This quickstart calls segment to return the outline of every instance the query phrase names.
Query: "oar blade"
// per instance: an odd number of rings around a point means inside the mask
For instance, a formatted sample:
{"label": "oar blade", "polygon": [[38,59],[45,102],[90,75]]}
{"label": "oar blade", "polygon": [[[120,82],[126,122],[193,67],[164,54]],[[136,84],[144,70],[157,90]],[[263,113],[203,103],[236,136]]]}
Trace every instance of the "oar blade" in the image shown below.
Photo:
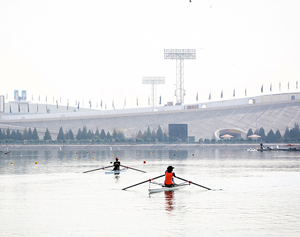
{"label": "oar blade", "polygon": [[193,184],[200,187],[204,188],[208,190],[212,190],[210,188],[203,186],[199,184],[195,183],[191,181],[189,181],[185,179],[181,178],[177,176],[174,177],[184,181],[189,182],[191,184]]}
{"label": "oar blade", "polygon": [[146,173],[146,171],[141,170],[127,166],[121,165],[119,165],[125,168],[130,169],[141,172]]}

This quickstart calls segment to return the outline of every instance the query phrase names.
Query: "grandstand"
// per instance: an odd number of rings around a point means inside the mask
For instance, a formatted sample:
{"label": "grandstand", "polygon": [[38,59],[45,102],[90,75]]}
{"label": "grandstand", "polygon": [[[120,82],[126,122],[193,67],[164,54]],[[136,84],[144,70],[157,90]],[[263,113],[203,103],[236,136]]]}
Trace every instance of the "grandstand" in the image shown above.
{"label": "grandstand", "polygon": [[48,127],[51,134],[52,138],[56,139],[60,126],[66,131],[70,129],[76,134],[79,128],[82,129],[85,125],[88,130],[94,131],[103,129],[107,132],[112,133],[113,129],[118,129],[123,131],[126,137],[135,137],[139,130],[146,131],[149,125],[151,131],[156,130],[160,125],[164,133],[168,133],[168,124],[188,124],[188,136],[195,137],[195,141],[206,138],[210,139],[215,138],[219,140],[220,136],[228,133],[236,137],[246,138],[246,133],[250,127],[253,131],[262,127],[265,129],[266,133],[271,129],[275,132],[278,128],[282,135],[287,127],[292,128],[296,122],[300,121],[300,93],[285,93],[287,94],[269,95],[265,95],[256,97],[213,102],[201,103],[190,105],[164,106],[155,107],[117,110],[98,110],[84,109],[80,110],[76,108],[59,106],[59,112],[54,112],[57,106],[53,105],[47,106],[48,112],[45,107],[46,105],[39,105],[39,112],[33,110],[38,106],[35,104],[25,105],[25,109],[13,112],[10,111],[12,103],[17,109],[16,102],[11,102],[5,103],[4,108],[0,116],[0,129],[18,130],[22,132],[26,128],[36,128],[41,139]]}

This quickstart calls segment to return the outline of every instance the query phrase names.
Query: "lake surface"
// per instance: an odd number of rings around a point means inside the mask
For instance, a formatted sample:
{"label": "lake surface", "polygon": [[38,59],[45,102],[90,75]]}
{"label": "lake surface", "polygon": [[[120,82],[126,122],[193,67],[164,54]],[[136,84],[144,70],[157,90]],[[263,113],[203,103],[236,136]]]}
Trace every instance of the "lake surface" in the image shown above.
{"label": "lake surface", "polygon": [[[213,148],[202,146],[183,148],[166,147],[161,149],[133,147],[124,149],[120,147],[50,147],[45,146],[40,148],[27,146],[19,147],[7,147],[11,151],[8,155],[0,154],[0,236],[173,236],[300,236],[300,152],[273,151],[269,152],[247,152],[245,148],[236,146]],[[131,185],[162,175],[168,165],[176,166],[174,170],[177,176],[214,189],[210,191],[192,184],[181,190],[148,194],[149,182],[136,186],[124,191],[122,189]],[[102,170],[86,173],[82,172],[109,165],[118,156],[121,164],[148,172],[142,173],[129,169],[119,175],[107,174]],[[163,182],[162,178],[154,181]],[[177,184],[182,182],[176,178]]]}

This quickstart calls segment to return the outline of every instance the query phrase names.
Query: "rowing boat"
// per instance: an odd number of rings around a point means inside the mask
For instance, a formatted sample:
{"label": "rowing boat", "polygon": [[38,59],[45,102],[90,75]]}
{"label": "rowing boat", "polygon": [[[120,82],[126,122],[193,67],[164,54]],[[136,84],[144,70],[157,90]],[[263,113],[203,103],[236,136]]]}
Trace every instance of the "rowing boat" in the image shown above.
{"label": "rowing boat", "polygon": [[105,174],[115,174],[116,175],[122,173],[120,172],[124,172],[128,170],[126,169],[121,169],[123,170],[118,170],[106,171]]}
{"label": "rowing boat", "polygon": [[186,186],[191,184],[186,182],[185,183],[177,184],[173,185],[175,186],[168,187],[163,184],[158,183],[154,182],[150,182],[161,186],[160,188],[156,188],[152,189],[150,188],[148,189],[149,193],[154,193],[166,191],[172,191],[184,188]]}

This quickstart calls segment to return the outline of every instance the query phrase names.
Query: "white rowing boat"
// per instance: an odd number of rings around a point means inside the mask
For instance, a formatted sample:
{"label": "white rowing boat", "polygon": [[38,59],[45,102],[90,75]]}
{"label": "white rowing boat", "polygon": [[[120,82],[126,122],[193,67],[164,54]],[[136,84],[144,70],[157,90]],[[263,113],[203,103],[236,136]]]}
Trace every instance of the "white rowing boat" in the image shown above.
{"label": "white rowing boat", "polygon": [[126,169],[121,169],[123,170],[118,170],[106,171],[105,174],[117,174],[115,175],[122,173],[120,172],[124,172],[128,170]]}
{"label": "white rowing boat", "polygon": [[150,182],[161,186],[160,188],[156,188],[152,189],[150,188],[148,189],[149,193],[154,193],[166,191],[172,191],[184,188],[186,186],[191,184],[186,182],[185,183],[177,184],[173,185],[175,186],[168,187],[163,184],[158,183],[154,182]]}

